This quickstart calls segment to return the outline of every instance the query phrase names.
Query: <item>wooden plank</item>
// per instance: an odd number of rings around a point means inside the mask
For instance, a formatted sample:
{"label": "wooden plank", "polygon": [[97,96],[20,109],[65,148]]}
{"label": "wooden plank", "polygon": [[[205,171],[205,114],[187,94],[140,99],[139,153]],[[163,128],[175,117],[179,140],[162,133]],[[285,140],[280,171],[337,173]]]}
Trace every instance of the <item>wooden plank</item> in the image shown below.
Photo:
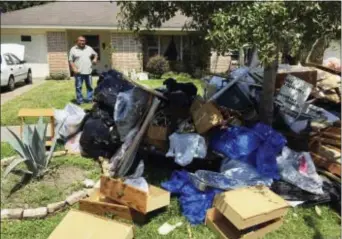
{"label": "wooden plank", "polygon": [[125,184],[120,180],[112,179],[108,177],[102,176],[101,175],[100,193],[109,198],[125,205],[138,211],[146,214],[147,212],[146,210],[148,197],[147,193]]}
{"label": "wooden plank", "polygon": [[116,216],[127,220],[138,222],[144,222],[145,220],[144,215],[124,205],[121,205],[109,199],[103,197],[102,198],[98,188],[89,198],[85,199],[81,199],[79,202],[79,206],[80,210],[102,216],[110,216],[114,220]]}
{"label": "wooden plank", "polygon": [[317,167],[323,168],[334,174],[339,176],[340,178],[341,176],[341,164],[327,159],[313,152],[310,152],[311,155],[314,162]]}
{"label": "wooden plank", "polygon": [[54,115],[54,110],[51,108],[23,108],[19,110],[18,115],[20,117],[37,117],[41,116],[48,117],[53,117]]}
{"label": "wooden plank", "polygon": [[109,178],[110,177],[101,176],[100,193],[106,197],[136,210],[145,214],[152,211],[166,206],[170,204],[170,193],[160,188],[156,187],[152,185],[149,185],[149,192],[147,193],[131,186],[123,183],[122,180]]}

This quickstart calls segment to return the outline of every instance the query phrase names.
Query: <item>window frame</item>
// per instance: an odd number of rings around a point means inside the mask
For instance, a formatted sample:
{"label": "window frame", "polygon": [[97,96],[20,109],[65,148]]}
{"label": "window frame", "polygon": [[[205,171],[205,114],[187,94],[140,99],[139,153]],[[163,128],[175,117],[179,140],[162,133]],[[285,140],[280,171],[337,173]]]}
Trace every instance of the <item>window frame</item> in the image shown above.
{"label": "window frame", "polygon": [[[17,65],[21,64],[21,60],[15,55],[13,53],[9,53],[9,55],[15,65]],[[16,60],[18,63],[15,63]]]}
{"label": "window frame", "polygon": [[[15,65],[12,58],[10,57],[9,53],[4,53],[6,54],[3,54],[5,62],[6,62],[6,65],[11,66]],[[10,59],[5,59],[8,57]],[[11,63],[9,63],[10,60]]]}

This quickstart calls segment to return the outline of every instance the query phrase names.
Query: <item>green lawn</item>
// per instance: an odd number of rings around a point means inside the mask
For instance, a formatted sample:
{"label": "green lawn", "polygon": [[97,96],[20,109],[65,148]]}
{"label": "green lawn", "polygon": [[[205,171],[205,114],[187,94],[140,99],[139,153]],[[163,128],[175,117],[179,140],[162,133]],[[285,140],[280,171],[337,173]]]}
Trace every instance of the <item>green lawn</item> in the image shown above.
{"label": "green lawn", "polygon": [[[278,230],[267,235],[265,239],[300,239],[325,238],[334,239],[340,238],[340,219],[339,215],[327,206],[319,206],[322,212],[321,216],[317,215],[314,208],[296,208],[290,210],[284,220],[283,226]],[[217,238],[205,225],[191,226],[181,214],[180,207],[177,199],[173,197],[170,205],[166,210],[155,215],[144,225],[136,225],[135,230],[137,239],[164,238],[168,238],[181,239],[185,238],[212,239]],[[69,209],[65,211],[58,213],[43,220],[7,221],[1,223],[1,239],[46,239],[48,236],[58,224]],[[171,169],[152,167],[149,164],[146,168],[146,179],[153,184],[158,185],[163,181],[168,179],[172,173]],[[177,229],[166,237],[158,234],[157,230],[164,222],[175,223],[183,221],[183,226]],[[83,165],[88,166],[90,159],[76,158],[68,161],[77,165]],[[5,155],[9,156],[14,154],[6,144],[1,144],[1,156]],[[57,164],[64,163],[59,160]],[[190,229],[192,237],[189,236]],[[157,175],[155,172],[159,172]]]}
{"label": "green lawn", "polygon": [[[75,97],[74,80],[56,81],[50,80],[45,83],[18,97],[10,101],[5,103],[1,108],[1,126],[15,125],[19,125],[20,121],[17,116],[18,112],[20,108],[56,108],[60,109],[64,108],[67,103],[72,101]],[[154,88],[162,86],[163,79],[158,80],[140,81],[144,84],[149,87]],[[180,82],[186,82],[190,81],[194,83],[199,89],[199,93],[203,94],[200,80],[189,80],[180,78]],[[28,123],[36,123],[37,119],[29,118],[25,121]],[[81,106],[84,108],[89,108],[92,106],[89,104],[85,104]],[[93,81],[93,85],[95,86],[97,82]],[[83,89],[85,96],[85,85]]]}
{"label": "green lawn", "polygon": [[[296,208],[290,210],[285,218],[283,226],[278,230],[268,235],[266,239],[285,239],[292,238],[296,239],[327,238],[327,239],[340,238],[340,216],[327,206],[319,206],[322,212],[321,216],[317,215],[314,208]],[[136,225],[136,239],[167,238],[181,239],[185,238],[212,239],[217,238],[205,225],[195,226],[191,226],[181,214],[180,208],[177,198],[171,198],[171,204],[166,210],[155,215],[145,225]],[[22,107],[47,107],[62,108],[74,98],[74,87],[72,79],[71,81],[49,81],[42,85],[5,104],[1,108],[1,125],[14,125],[19,123],[16,117],[18,110]],[[1,223],[1,238],[8,239],[45,239],[55,228],[66,213],[67,212],[61,212],[42,220],[12,221],[6,221]],[[157,185],[161,182],[170,178],[172,170],[158,165],[146,165],[145,177],[151,183]],[[167,236],[162,236],[158,234],[157,230],[164,222],[175,223],[182,220],[183,225]],[[1,147],[1,158],[13,155],[14,151],[6,144],[2,142]],[[157,87],[162,84],[162,80],[149,80],[142,83],[152,87]],[[80,157],[81,158],[73,158],[72,162],[81,164],[88,160]],[[201,82],[195,79],[194,83],[200,87],[200,93],[202,93]],[[90,105],[85,105],[82,107],[90,107]]]}

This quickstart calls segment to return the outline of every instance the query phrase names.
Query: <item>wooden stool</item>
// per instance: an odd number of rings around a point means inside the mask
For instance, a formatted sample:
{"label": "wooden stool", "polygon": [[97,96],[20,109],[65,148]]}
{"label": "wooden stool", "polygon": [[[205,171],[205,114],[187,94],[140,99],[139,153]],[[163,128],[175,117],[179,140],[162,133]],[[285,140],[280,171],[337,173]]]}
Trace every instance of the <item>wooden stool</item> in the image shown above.
{"label": "wooden stool", "polygon": [[[20,134],[22,138],[23,136],[24,118],[27,117],[50,117],[51,129],[51,138],[53,139],[55,134],[54,129],[54,111],[51,107],[51,109],[47,108],[46,109],[42,108],[41,109],[33,108],[23,108],[19,110],[18,117],[22,118],[21,119]],[[52,142],[51,140],[46,142],[46,146],[51,146]]]}

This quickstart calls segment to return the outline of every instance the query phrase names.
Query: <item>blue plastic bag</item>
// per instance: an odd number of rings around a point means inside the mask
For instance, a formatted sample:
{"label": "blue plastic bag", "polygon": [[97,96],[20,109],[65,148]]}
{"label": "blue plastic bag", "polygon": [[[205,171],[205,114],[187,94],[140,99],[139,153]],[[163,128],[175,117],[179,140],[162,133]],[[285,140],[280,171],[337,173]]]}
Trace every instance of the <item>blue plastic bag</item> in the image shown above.
{"label": "blue plastic bag", "polygon": [[239,127],[232,127],[228,129],[217,132],[213,137],[211,141],[210,146],[213,150],[223,154],[229,158],[244,161],[256,167],[257,171],[263,175],[275,179],[280,179],[276,161],[276,156],[279,154],[286,143],[286,139],[279,133],[274,130],[269,126],[258,122],[253,128]]}
{"label": "blue plastic bag", "polygon": [[163,188],[172,193],[180,196],[179,199],[183,215],[188,219],[190,223],[194,225],[199,224],[204,222],[207,210],[212,206],[213,201],[216,194],[222,192],[221,190],[210,189],[203,192],[196,189],[189,180],[188,173],[184,170],[180,171],[175,171],[173,172],[170,180],[161,184]]}

